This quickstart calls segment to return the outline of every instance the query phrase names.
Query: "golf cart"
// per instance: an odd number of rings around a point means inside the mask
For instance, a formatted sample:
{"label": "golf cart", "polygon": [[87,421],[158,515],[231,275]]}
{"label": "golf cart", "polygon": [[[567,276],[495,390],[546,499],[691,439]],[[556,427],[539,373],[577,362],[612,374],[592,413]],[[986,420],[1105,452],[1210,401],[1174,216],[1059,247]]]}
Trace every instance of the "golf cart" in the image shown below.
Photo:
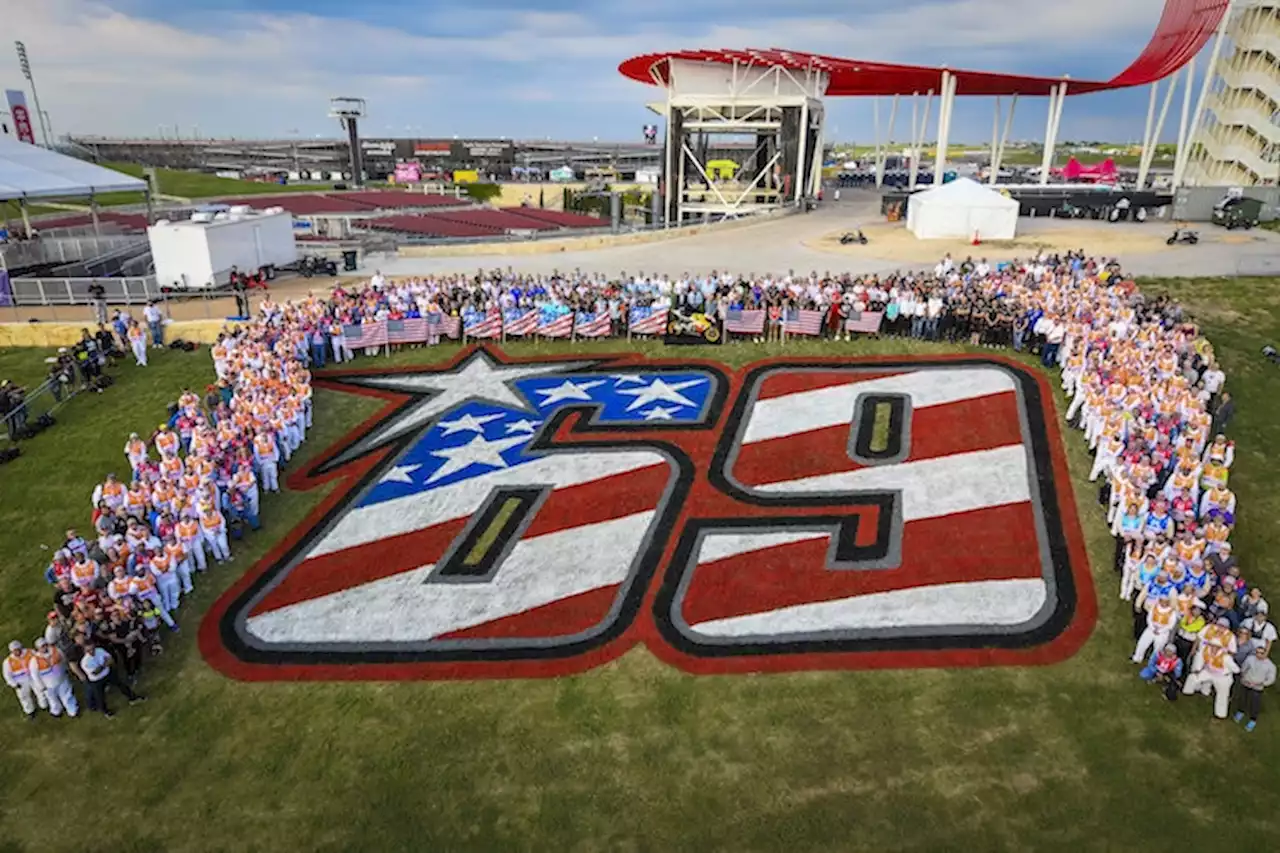
{"label": "golf cart", "polygon": [[1231,230],[1238,228],[1250,229],[1259,224],[1263,206],[1262,201],[1244,196],[1242,188],[1234,187],[1228,190],[1227,196],[1216,204],[1212,216],[1213,223]]}

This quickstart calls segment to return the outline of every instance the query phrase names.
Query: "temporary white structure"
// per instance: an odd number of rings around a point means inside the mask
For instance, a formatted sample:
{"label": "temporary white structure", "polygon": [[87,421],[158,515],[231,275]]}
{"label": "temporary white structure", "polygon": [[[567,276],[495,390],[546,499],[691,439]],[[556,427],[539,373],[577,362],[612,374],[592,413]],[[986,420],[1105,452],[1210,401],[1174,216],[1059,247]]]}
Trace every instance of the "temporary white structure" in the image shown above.
{"label": "temporary white structure", "polygon": [[976,235],[983,240],[1009,240],[1015,237],[1020,206],[1018,202],[984,186],[971,179],[961,177],[937,187],[916,193],[909,197],[907,227],[919,239],[971,239]]}
{"label": "temporary white structure", "polygon": [[0,200],[70,197],[90,197],[97,194],[119,191],[145,191],[148,187],[146,181],[40,147],[0,136]]}

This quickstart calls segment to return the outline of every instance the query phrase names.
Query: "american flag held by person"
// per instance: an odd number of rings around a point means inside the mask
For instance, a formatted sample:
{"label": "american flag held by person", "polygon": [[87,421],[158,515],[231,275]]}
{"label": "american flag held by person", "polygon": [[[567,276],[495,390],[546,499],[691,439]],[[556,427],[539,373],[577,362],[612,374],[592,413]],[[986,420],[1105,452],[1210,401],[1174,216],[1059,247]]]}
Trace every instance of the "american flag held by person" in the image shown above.
{"label": "american flag held by person", "polygon": [[655,308],[651,306],[638,306],[631,309],[629,316],[629,330],[631,334],[652,335],[660,335],[665,333],[668,319],[668,308]]}
{"label": "american flag held by person", "polygon": [[845,324],[845,331],[853,333],[875,334],[879,332],[883,317],[883,312],[876,312],[864,311],[851,313]]}
{"label": "american flag held by person", "polygon": [[464,330],[467,337],[482,339],[493,339],[501,337],[503,326],[503,319],[500,312],[494,311],[487,313],[476,312],[464,314]]}
{"label": "american flag held by person", "polygon": [[783,331],[788,334],[812,336],[820,335],[823,326],[824,312],[819,310],[795,309],[788,309],[783,316]]}
{"label": "american flag held by person", "polygon": [[725,315],[725,331],[730,333],[754,335],[762,335],[764,331],[766,312],[762,309],[729,309]]}
{"label": "american flag held by person", "polygon": [[378,347],[388,343],[387,325],[385,321],[378,321],[343,326],[343,334],[347,345],[353,349]]}
{"label": "american flag held by person", "polygon": [[421,343],[426,341],[428,336],[427,320],[420,317],[386,321],[387,343],[394,344]]}
{"label": "american flag held by person", "polygon": [[539,317],[539,313],[535,308],[524,311],[518,309],[505,311],[505,334],[510,337],[515,336],[522,336],[534,334],[537,330]]}
{"label": "american flag held by person", "polygon": [[538,335],[549,338],[569,338],[573,331],[575,316],[572,312],[560,314],[561,313],[541,312],[537,331]]}
{"label": "american flag held by person", "polygon": [[579,313],[576,321],[575,336],[583,338],[591,338],[608,337],[611,332],[611,319],[607,311],[592,313]]}
{"label": "american flag held by person", "polygon": [[435,343],[441,335],[454,339],[460,338],[460,321],[458,317],[446,315],[442,312],[437,311],[428,313],[426,320],[427,331],[429,342]]}

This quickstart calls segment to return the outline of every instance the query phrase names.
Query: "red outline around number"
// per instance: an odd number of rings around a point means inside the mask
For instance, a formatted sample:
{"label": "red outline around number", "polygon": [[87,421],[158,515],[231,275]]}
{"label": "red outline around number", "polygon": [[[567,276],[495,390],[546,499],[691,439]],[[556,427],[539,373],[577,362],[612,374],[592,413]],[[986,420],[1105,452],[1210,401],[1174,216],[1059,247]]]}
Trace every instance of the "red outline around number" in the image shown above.
{"label": "red outline around number", "polygon": [[[1046,643],[1026,648],[996,648],[859,652],[826,652],[711,658],[692,656],[670,646],[658,631],[653,615],[654,602],[688,513],[686,509],[665,548],[656,575],[650,580],[634,623],[620,636],[589,651],[567,658],[483,661],[332,664],[270,664],[247,662],[234,655],[222,642],[221,627],[232,603],[291,549],[331,510],[345,498],[352,485],[384,456],[384,450],[321,477],[308,477],[301,469],[286,478],[290,489],[309,489],[339,483],[307,517],[218,598],[204,618],[199,631],[199,648],[210,665],[227,676],[248,681],[317,680],[422,680],[560,676],[583,672],[615,659],[641,642],[660,659],[690,673],[703,674],[820,670],[1041,665],[1063,661],[1081,649],[1097,620],[1097,604],[1051,387],[1043,372],[1003,356],[982,356],[983,361],[1005,364],[1033,377],[1040,391],[1061,527],[1066,544],[1075,591],[1075,611],[1067,627]],[[975,357],[956,354],[905,359],[894,357],[763,359],[732,373],[715,362],[694,359],[650,360],[627,351],[591,356],[614,365],[712,367],[724,370],[730,381],[725,405],[711,430],[670,433],[681,445],[700,444],[710,447],[718,440],[747,373],[757,367],[801,362],[856,366],[907,360],[925,364],[945,364]],[[325,451],[326,456],[356,441],[405,399],[401,394],[343,386],[343,390],[385,400],[389,403]],[[316,387],[326,387],[328,379],[421,370],[422,364],[395,370],[371,368],[316,375]],[[572,418],[559,429],[556,439],[571,442],[592,437],[586,426]],[[504,363],[583,359],[582,352],[535,358],[508,358],[498,347],[485,347]],[[460,350],[442,369],[456,365],[480,347],[474,345]],[[704,469],[695,474],[695,488],[710,488]]]}

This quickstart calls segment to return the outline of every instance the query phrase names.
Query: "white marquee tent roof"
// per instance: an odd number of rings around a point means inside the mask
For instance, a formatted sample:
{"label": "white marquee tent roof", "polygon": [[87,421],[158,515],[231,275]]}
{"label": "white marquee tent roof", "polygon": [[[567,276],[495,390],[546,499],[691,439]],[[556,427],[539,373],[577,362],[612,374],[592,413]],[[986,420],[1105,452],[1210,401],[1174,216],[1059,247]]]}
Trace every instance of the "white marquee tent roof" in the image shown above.
{"label": "white marquee tent roof", "polygon": [[959,177],[954,180],[928,190],[917,192],[910,197],[912,201],[931,202],[940,201],[952,206],[983,207],[991,207],[1005,209],[1019,206],[1017,201],[1002,194],[967,177]]}
{"label": "white marquee tent roof", "polygon": [[146,181],[136,178],[34,145],[0,136],[0,200],[86,196],[113,191],[141,191],[147,189]]}

